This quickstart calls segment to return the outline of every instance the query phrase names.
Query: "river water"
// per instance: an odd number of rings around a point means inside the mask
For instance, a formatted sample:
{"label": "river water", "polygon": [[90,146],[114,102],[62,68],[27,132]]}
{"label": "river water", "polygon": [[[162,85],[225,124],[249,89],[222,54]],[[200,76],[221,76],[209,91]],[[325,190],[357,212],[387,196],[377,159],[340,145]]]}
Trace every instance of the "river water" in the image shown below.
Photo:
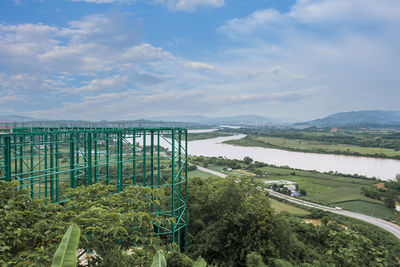
{"label": "river water", "polygon": [[396,174],[400,172],[400,160],[385,159],[342,155],[308,153],[288,151],[276,149],[257,147],[247,147],[235,146],[227,144],[222,144],[223,141],[241,139],[246,135],[240,134],[236,135],[211,139],[192,141],[188,142],[188,151],[190,155],[216,157],[221,156],[230,159],[238,159],[242,160],[245,156],[250,156],[253,160],[281,166],[288,166],[294,168],[306,170],[315,170],[323,172],[336,171],[340,173],[364,175],[370,177],[374,176],[383,180],[390,180],[395,179]]}

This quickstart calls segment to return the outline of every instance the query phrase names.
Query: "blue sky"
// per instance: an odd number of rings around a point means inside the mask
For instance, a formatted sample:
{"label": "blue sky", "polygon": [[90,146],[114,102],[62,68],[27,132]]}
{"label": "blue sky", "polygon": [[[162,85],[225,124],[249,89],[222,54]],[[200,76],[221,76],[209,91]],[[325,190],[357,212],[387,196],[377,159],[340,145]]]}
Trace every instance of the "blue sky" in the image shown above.
{"label": "blue sky", "polygon": [[188,115],[223,116],[250,114],[301,121],[316,118],[343,111],[376,109],[399,110],[400,88],[400,1],[394,0],[123,0],[1,0],[0,5],[0,113],[6,115],[17,114],[49,119],[123,120],[164,116]]}

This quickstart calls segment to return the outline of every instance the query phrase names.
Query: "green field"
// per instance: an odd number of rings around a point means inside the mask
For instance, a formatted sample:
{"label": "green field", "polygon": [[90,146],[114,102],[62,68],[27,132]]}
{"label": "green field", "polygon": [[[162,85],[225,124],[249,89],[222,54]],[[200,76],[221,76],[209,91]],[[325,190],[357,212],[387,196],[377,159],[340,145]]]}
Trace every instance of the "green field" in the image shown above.
{"label": "green field", "polygon": [[390,219],[392,218],[391,213],[392,215],[392,211],[387,207],[380,204],[374,203],[367,201],[359,200],[355,200],[353,201],[340,202],[336,204],[344,209],[349,210],[360,213],[375,217]]}
{"label": "green field", "polygon": [[193,170],[195,171],[189,171],[188,174],[188,178],[197,177],[205,179],[205,178],[214,177],[218,177],[214,175],[209,173],[198,170]]}
{"label": "green field", "polygon": [[200,140],[216,138],[219,137],[229,136],[233,135],[231,133],[221,132],[209,132],[205,133],[188,133],[188,137],[187,140],[190,141]]}
{"label": "green field", "polygon": [[277,200],[272,198],[269,198],[269,199],[271,206],[276,212],[280,212],[285,211],[293,215],[298,216],[305,216],[310,214],[311,213],[306,210],[302,209],[283,202]]}
{"label": "green field", "polygon": [[251,135],[238,140],[234,140],[226,141],[225,143],[242,146],[253,146],[282,149],[285,150],[306,152],[336,154],[355,155],[359,155],[373,157],[400,158],[400,152],[393,149],[377,147],[368,147],[346,144],[327,143],[327,142],[314,141],[295,139],[290,139],[278,137]]}

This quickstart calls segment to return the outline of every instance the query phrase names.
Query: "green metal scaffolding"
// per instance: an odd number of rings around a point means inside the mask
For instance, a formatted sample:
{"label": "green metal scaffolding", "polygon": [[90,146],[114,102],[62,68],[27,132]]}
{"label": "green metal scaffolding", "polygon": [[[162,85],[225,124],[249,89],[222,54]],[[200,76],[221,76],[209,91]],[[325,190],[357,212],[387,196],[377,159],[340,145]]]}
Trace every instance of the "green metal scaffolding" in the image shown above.
{"label": "green metal scaffolding", "polygon": [[32,198],[45,199],[58,203],[67,201],[65,194],[67,188],[74,188],[78,186],[100,183],[117,186],[119,192],[127,185],[145,186],[155,188],[168,187],[169,196],[165,196],[160,202],[168,203],[153,210],[156,214],[175,218],[175,222],[167,227],[158,227],[157,234],[170,238],[171,242],[176,243],[187,252],[187,224],[188,220],[187,207],[187,170],[188,164],[187,135],[187,128],[92,128],[88,127],[62,128],[50,128],[32,127],[30,128],[14,128],[12,133],[6,133],[0,134],[0,180],[9,181],[15,180],[20,182],[20,188],[28,188]]}

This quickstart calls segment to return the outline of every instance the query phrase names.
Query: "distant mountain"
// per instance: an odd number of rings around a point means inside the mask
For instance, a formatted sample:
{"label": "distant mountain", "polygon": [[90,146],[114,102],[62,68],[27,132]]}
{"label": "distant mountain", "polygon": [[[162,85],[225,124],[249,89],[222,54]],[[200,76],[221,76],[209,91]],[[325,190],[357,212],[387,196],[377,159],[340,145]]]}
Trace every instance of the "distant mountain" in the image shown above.
{"label": "distant mountain", "polygon": [[301,126],[306,126],[329,127],[375,127],[400,127],[400,111],[391,111],[374,110],[370,111],[357,111],[337,113],[320,119],[313,120],[308,122],[301,123],[297,123],[294,125]]}
{"label": "distant mountain", "polygon": [[262,116],[254,115],[237,115],[239,116],[221,117],[216,117],[194,116],[177,116],[163,117],[151,118],[151,120],[158,120],[174,122],[186,122],[206,124],[213,125],[227,124],[232,125],[274,125],[279,123],[280,121],[276,119]]}
{"label": "distant mountain", "polygon": [[0,122],[23,122],[32,121],[36,121],[38,120],[32,117],[25,116],[11,115],[2,115],[4,116],[0,116]]}

